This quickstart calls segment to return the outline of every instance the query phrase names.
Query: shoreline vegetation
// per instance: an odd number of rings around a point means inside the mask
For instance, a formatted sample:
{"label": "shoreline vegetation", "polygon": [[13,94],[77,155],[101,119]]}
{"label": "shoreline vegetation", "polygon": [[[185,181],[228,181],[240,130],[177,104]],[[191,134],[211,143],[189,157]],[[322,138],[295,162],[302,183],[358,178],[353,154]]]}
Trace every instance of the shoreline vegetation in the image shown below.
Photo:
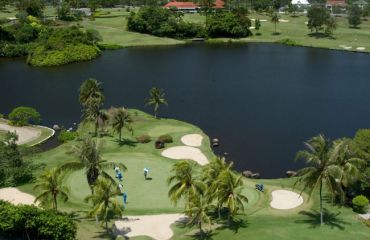
{"label": "shoreline vegetation", "polygon": [[[253,12],[218,15],[211,20],[207,20],[211,15],[195,13],[191,14],[169,15],[158,31],[151,32],[139,25],[143,20],[138,20],[139,13],[145,11],[145,8],[132,8],[128,10],[124,8],[105,8],[97,9],[90,18],[76,17],[71,20],[49,20],[56,18],[56,8],[47,6],[44,11],[46,20],[41,21],[37,17],[30,16],[21,18],[15,9],[10,7],[6,10],[0,10],[0,34],[8,42],[0,43],[0,55],[7,57],[27,56],[27,63],[36,66],[56,66],[75,62],[92,60],[100,55],[102,50],[112,50],[130,47],[147,47],[190,44],[193,38],[204,39],[204,44],[229,43],[269,43],[337,50],[366,53],[370,53],[370,44],[368,40],[370,36],[370,23],[365,16],[361,25],[355,28],[349,26],[346,17],[335,17],[335,30],[331,34],[311,32],[307,27],[307,17],[299,13],[292,14],[288,13],[279,13],[277,25],[270,21],[270,14]],[[16,15],[23,23],[17,31],[11,30],[17,23],[11,22]],[[234,23],[220,27],[225,19]],[[159,8],[162,12],[157,14],[166,14],[172,11]],[[236,32],[232,29],[241,29],[245,27],[250,30]],[[245,25],[239,26],[238,20]],[[173,29],[182,29],[179,33]],[[173,20],[174,16],[181,20]],[[256,20],[259,24],[256,30]]]}

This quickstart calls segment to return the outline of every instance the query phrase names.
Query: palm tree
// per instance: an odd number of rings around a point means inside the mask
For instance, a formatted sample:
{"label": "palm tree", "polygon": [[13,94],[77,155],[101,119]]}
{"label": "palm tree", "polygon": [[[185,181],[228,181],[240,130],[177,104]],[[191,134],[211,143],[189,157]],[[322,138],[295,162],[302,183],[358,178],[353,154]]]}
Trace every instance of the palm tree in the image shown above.
{"label": "palm tree", "polygon": [[85,106],[84,112],[84,116],[86,120],[95,122],[94,123],[94,135],[97,136],[98,134],[98,130],[100,123],[101,125],[105,125],[105,124],[108,119],[108,115],[105,110],[101,109],[102,104],[98,101],[101,101],[97,99],[91,99],[86,107]]}
{"label": "palm tree", "polygon": [[57,201],[58,197],[65,202],[68,200],[68,192],[69,192],[67,187],[63,186],[63,182],[64,174],[60,169],[54,168],[43,173],[38,179],[34,187],[34,190],[39,190],[41,191],[36,198],[34,202],[36,202],[40,200],[42,204],[47,204],[51,202],[52,208],[57,211]]}
{"label": "palm tree", "polygon": [[231,221],[233,216],[237,214],[240,210],[244,212],[244,203],[248,203],[248,197],[244,196],[242,192],[244,185],[241,175],[235,175],[231,170],[227,169],[221,172],[218,178],[213,186],[217,187],[209,190],[215,191],[218,199],[218,204],[221,206],[225,206],[228,210],[228,223],[230,227]]}
{"label": "palm tree", "polygon": [[133,134],[133,130],[131,125],[132,121],[132,119],[128,111],[127,111],[123,109],[118,109],[114,114],[112,118],[112,123],[111,123],[114,130],[119,133],[119,141],[121,141],[122,137],[122,130],[124,127]]}
{"label": "palm tree", "polygon": [[[218,156],[212,161],[203,168],[202,175],[202,179],[208,187],[209,185],[210,189],[212,189],[207,196],[208,197],[210,202],[212,202],[216,197],[217,199],[217,193],[218,183],[214,180],[219,178],[220,174],[225,170],[231,170],[233,165],[233,162],[227,163],[225,158],[223,157]],[[221,218],[221,212],[222,204],[218,201],[217,207],[218,217]]]}
{"label": "palm tree", "polygon": [[279,23],[279,18],[280,18],[278,14],[275,12],[274,12],[271,17],[271,22],[274,23],[275,29],[275,33],[274,31],[275,35],[277,32],[276,28],[278,23]]}
{"label": "palm tree", "polygon": [[154,107],[154,111],[155,117],[156,119],[157,117],[158,110],[160,105],[168,105],[168,104],[165,98],[165,94],[163,90],[155,87],[153,87],[150,91],[150,96],[147,100],[146,98],[145,101],[146,105],[150,105]]}
{"label": "palm tree", "polygon": [[211,218],[209,217],[209,213],[213,207],[209,202],[207,198],[203,195],[199,193],[192,197],[191,203],[191,207],[185,211],[186,215],[190,216],[190,218],[188,224],[192,226],[197,225],[198,225],[200,234],[200,238],[203,239],[204,233],[202,226],[206,223],[212,224]]}
{"label": "palm tree", "polygon": [[92,194],[94,193],[94,186],[99,176],[101,176],[115,184],[115,180],[104,170],[108,169],[112,169],[117,166],[124,171],[127,170],[126,166],[121,163],[116,163],[105,160],[102,159],[101,154],[101,144],[89,137],[84,139],[81,145],[77,146],[74,150],[79,159],[78,161],[68,162],[61,166],[61,169],[68,170],[85,169],[86,173],[87,181],[90,187]]}
{"label": "palm tree", "polygon": [[322,197],[323,193],[323,186],[326,185],[332,197],[339,193],[343,197],[343,193],[337,181],[341,175],[341,168],[336,165],[336,160],[338,157],[340,145],[333,146],[332,142],[327,139],[322,135],[318,135],[318,136],[311,138],[305,145],[307,149],[298,152],[296,158],[304,160],[311,166],[301,169],[298,173],[299,177],[296,184],[304,182],[304,186],[302,192],[308,189],[309,196],[311,197],[314,190],[319,188],[320,206],[320,223],[323,224],[323,201]]}
{"label": "palm tree", "polygon": [[189,161],[184,160],[176,163],[173,167],[171,171],[173,174],[168,179],[168,184],[170,185],[174,183],[171,187],[168,193],[171,201],[176,205],[177,203],[182,197],[185,198],[185,210],[189,209],[191,198],[198,193],[203,193],[205,189],[205,184],[199,180],[195,178],[194,173],[194,163]]}
{"label": "palm tree", "polygon": [[88,214],[89,217],[97,216],[97,219],[102,220],[105,224],[106,229],[108,232],[108,222],[112,219],[116,217],[116,216],[121,217],[123,211],[123,207],[119,204],[117,200],[111,198],[116,198],[120,193],[119,189],[115,186],[114,186],[112,182],[103,179],[98,181],[96,185],[94,186],[95,190],[93,194],[85,198],[85,202],[93,202],[93,208]]}
{"label": "palm tree", "polygon": [[101,86],[101,82],[99,82],[95,79],[90,78],[90,79],[84,81],[80,87],[79,92],[79,101],[83,107],[84,106],[89,105],[89,101],[93,99],[98,99],[100,103],[104,102],[105,98],[103,94],[103,90]]}
{"label": "palm tree", "polygon": [[360,178],[361,174],[360,169],[364,166],[366,166],[366,160],[360,158],[356,156],[355,152],[351,148],[352,140],[348,139],[342,139],[334,142],[335,147],[339,147],[339,151],[336,157],[338,157],[334,160],[341,170],[341,174],[340,181],[341,185],[346,188],[354,182]]}

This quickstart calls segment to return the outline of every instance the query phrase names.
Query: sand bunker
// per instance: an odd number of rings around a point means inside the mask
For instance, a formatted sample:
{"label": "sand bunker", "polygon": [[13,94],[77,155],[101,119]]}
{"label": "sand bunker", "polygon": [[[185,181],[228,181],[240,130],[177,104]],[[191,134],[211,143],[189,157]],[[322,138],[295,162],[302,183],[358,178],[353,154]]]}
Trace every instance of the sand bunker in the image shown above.
{"label": "sand bunker", "polygon": [[169,158],[178,160],[183,159],[187,159],[196,161],[197,163],[201,165],[205,165],[209,163],[209,162],[205,155],[202,153],[200,149],[194,147],[188,146],[178,146],[174,147],[171,147],[167,149],[162,152],[162,156]]}
{"label": "sand bunker", "polygon": [[279,22],[285,23],[290,21],[289,20],[281,19],[279,19]]}
{"label": "sand bunker", "polygon": [[34,204],[35,197],[31,195],[20,191],[16,188],[4,188],[0,189],[0,199],[11,203],[17,205],[17,204],[32,205],[38,205],[38,203]]}
{"label": "sand bunker", "polygon": [[170,227],[170,225],[181,219],[185,215],[179,214],[162,214],[160,215],[133,216],[126,217],[125,220],[116,221],[115,224],[117,231],[117,235],[121,235],[129,237],[140,236],[148,236],[154,239],[159,240],[164,240],[172,238],[173,233]]}
{"label": "sand bunker", "polygon": [[303,202],[303,197],[298,194],[294,192],[286,190],[274,190],[276,191],[272,191],[272,200],[270,204],[271,207],[277,209],[283,210],[296,208],[296,207],[300,206]]}
{"label": "sand bunker", "polygon": [[29,127],[19,127],[11,126],[5,123],[1,122],[0,123],[0,130],[14,132],[16,132],[18,136],[18,141],[16,142],[18,145],[27,143],[38,138],[41,134],[41,130],[35,128]]}
{"label": "sand bunker", "polygon": [[199,134],[187,134],[189,135],[184,135],[181,139],[182,143],[188,146],[199,147],[201,146],[202,142],[203,136]]}
{"label": "sand bunker", "polygon": [[365,47],[357,47],[356,50],[360,51],[364,51],[365,49]]}

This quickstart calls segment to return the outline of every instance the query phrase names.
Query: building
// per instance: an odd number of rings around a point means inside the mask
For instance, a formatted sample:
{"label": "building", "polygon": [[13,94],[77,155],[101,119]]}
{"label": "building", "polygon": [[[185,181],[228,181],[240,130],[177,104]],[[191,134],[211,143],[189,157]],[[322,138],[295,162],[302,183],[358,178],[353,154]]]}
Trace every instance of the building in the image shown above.
{"label": "building", "polygon": [[305,6],[307,6],[311,4],[307,1],[309,0],[293,0],[291,1],[292,5]]}
{"label": "building", "polygon": [[326,7],[346,7],[347,5],[345,0],[327,0],[326,5]]}
{"label": "building", "polygon": [[359,8],[364,9],[368,4],[369,3],[364,0],[359,0],[354,2],[353,3],[353,4],[358,6]]}
{"label": "building", "polygon": [[[191,2],[187,2],[171,1],[164,5],[163,8],[165,8],[169,9],[174,8],[178,10],[179,11],[192,13],[196,13],[200,7],[197,3]],[[220,0],[216,0],[214,3],[214,6],[211,8],[218,9],[223,9],[225,4],[224,1]]]}

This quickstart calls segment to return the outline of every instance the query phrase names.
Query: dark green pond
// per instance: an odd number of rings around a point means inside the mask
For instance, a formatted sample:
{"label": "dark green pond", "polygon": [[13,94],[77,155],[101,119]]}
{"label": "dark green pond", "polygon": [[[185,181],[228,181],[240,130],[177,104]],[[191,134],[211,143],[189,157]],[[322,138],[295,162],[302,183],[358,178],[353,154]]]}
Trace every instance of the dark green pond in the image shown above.
{"label": "dark green pond", "polygon": [[90,77],[96,78],[104,83],[107,107],[112,105],[149,110],[144,108],[143,100],[147,95],[149,89],[154,86],[165,88],[170,107],[162,109],[162,116],[183,120],[199,126],[211,137],[218,137],[221,141],[219,152],[229,152],[228,160],[234,160],[237,170],[249,169],[260,172],[262,177],[275,177],[284,176],[285,171],[295,169],[303,165],[294,163],[295,153],[303,147],[303,142],[312,136],[322,133],[331,138],[344,137],[352,137],[358,128],[370,128],[370,55],[317,49],[265,44],[231,45],[218,45],[210,46],[200,44],[175,47],[138,48],[106,52],[95,61],[70,65],[56,68],[35,68],[27,66],[22,59],[0,59],[0,112],[7,113],[14,107],[24,105],[35,107],[40,111],[43,117],[43,123],[50,126],[55,123],[69,127],[80,120],[80,108],[78,102],[78,89],[82,81]]}

